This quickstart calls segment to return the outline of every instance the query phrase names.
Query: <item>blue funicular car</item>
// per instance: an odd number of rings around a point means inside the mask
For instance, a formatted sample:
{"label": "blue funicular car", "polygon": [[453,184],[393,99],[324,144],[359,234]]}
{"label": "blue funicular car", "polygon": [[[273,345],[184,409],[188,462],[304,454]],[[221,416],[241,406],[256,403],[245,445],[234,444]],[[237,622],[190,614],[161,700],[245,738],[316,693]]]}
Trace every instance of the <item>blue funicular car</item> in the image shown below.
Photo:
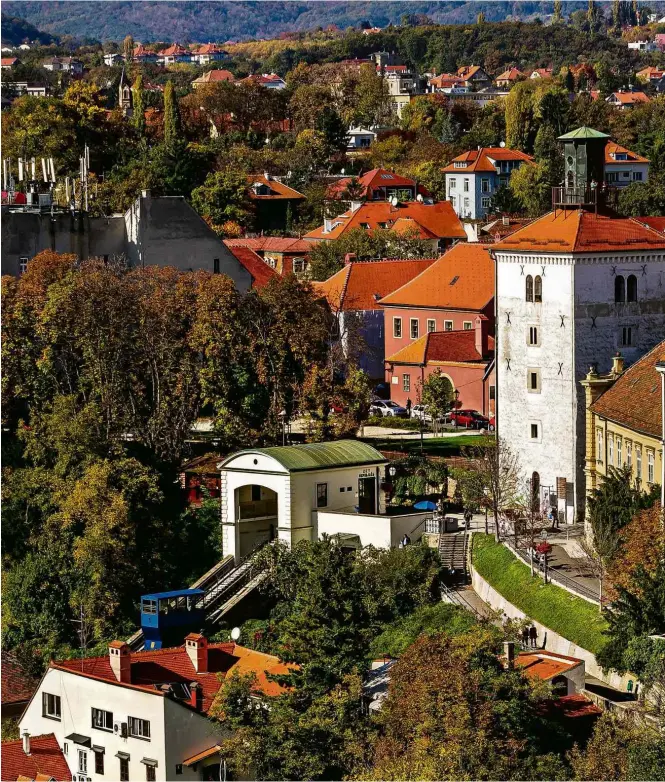
{"label": "blue funicular car", "polygon": [[202,601],[204,590],[198,589],[182,589],[142,595],[141,600],[141,626],[145,641],[144,649],[149,650],[182,644],[185,636],[190,632],[199,631],[203,626],[205,617],[203,607],[197,607]]}

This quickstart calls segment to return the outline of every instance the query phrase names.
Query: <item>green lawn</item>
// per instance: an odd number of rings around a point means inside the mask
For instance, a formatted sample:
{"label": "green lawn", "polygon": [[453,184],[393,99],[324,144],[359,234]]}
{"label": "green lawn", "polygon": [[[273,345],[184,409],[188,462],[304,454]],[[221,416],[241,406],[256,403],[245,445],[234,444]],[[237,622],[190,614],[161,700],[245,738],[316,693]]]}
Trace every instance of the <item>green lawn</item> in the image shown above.
{"label": "green lawn", "polygon": [[[462,448],[477,447],[493,442],[493,438],[470,435],[427,438],[423,439],[423,454],[444,457],[459,456]],[[421,447],[420,439],[404,439],[398,437],[394,438],[359,438],[361,439],[379,450],[400,451],[407,453],[420,453]]]}
{"label": "green lawn", "polygon": [[539,576],[531,576],[529,567],[520,561],[504,546],[495,542],[493,536],[476,533],[473,537],[472,562],[477,572],[510,602],[525,613],[530,618],[542,624],[592,653],[597,654],[606,642],[603,632],[608,626],[596,606],[553,584],[546,585]]}

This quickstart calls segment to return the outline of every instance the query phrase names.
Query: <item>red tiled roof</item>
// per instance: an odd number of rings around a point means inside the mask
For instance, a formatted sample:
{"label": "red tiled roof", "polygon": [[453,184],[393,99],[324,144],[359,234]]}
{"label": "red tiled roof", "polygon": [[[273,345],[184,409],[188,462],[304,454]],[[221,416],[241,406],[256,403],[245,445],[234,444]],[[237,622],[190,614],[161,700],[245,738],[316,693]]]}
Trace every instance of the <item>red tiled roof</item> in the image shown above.
{"label": "red tiled roof", "polygon": [[465,80],[468,80],[482,70],[480,66],[470,65],[472,66],[462,66],[457,70],[457,76]]}
{"label": "red tiled roof", "polygon": [[608,141],[605,147],[605,165],[620,164],[627,161],[618,161],[612,157],[613,154],[622,153],[627,155],[628,161],[632,162],[649,163],[650,161],[646,158],[629,150],[613,141]]}
{"label": "red tiled roof", "polygon": [[665,234],[665,217],[660,217],[657,216],[653,217],[639,217],[635,219],[644,224],[661,233]]}
{"label": "red tiled roof", "polygon": [[2,652],[1,669],[1,698],[3,706],[27,701],[31,698],[39,683],[38,678],[28,674],[12,652]]}
{"label": "red tiled roof", "polygon": [[304,235],[308,239],[324,239],[333,240],[338,238],[348,230],[367,226],[370,231],[384,226],[391,228],[399,218],[409,218],[438,238],[453,238],[466,239],[466,234],[449,201],[436,202],[431,204],[416,202],[407,202],[394,206],[387,201],[365,202],[357,210],[345,212],[332,220],[333,229],[325,233],[324,225]]}
{"label": "red tiled roof", "polygon": [[520,652],[517,656],[515,661],[516,665],[523,671],[528,678],[534,678],[546,681],[572,670],[580,665],[583,665],[583,661],[579,659],[571,657],[548,652]]}
{"label": "red tiled roof", "polygon": [[132,652],[130,658],[131,683],[125,684],[118,682],[111,668],[109,656],[51,662],[51,667],[82,676],[110,682],[118,686],[135,688],[158,695],[164,695],[155,685],[166,683],[178,683],[189,684],[195,681],[200,684],[203,696],[203,712],[208,711],[221,685],[221,680],[234,671],[242,673],[255,673],[257,677],[257,691],[268,696],[276,696],[284,692],[284,688],[269,679],[267,674],[288,674],[291,667],[280,662],[277,657],[265,654],[230,643],[208,644],[208,673],[197,673],[184,646],[158,650]]}
{"label": "red tiled roof", "polygon": [[215,69],[207,72],[193,81],[193,84],[202,84],[227,81],[230,82],[235,82],[235,77],[230,71],[223,69]]}
{"label": "red tiled roof", "polygon": [[188,51],[178,44],[173,44],[173,45],[159,52],[159,56],[181,56],[189,54]]}
{"label": "red tiled roof", "polygon": [[[476,347],[476,329],[465,330],[433,332],[429,332],[385,359],[387,362],[398,364],[422,364],[426,365],[454,363],[486,363],[492,356],[481,356]],[[488,347],[491,355],[494,351],[494,337],[488,337]]]}
{"label": "red tiled roof", "polygon": [[[304,195],[273,178],[266,179],[265,174],[253,174],[247,176],[247,180],[250,198],[259,200],[276,199],[305,199]],[[268,186],[272,192],[266,195],[256,195],[251,187],[256,183]]]}
{"label": "red tiled roof", "polygon": [[22,740],[3,741],[1,745],[2,780],[13,782],[21,777],[33,780],[38,778],[45,779],[53,778],[59,781],[72,780],[72,775],[67,763],[54,734],[50,733],[38,736],[30,737],[30,756],[24,753]]}
{"label": "red tiled roof", "polygon": [[383,306],[412,306],[416,307],[481,311],[490,301],[494,295],[495,284],[494,263],[486,246],[478,243],[458,243],[418,276],[380,301]]}
{"label": "red tiled roof", "polygon": [[496,81],[515,81],[522,77],[526,75],[516,67],[512,67],[496,77]]}
{"label": "red tiled roof", "polygon": [[551,702],[553,710],[566,718],[579,718],[595,716],[602,714],[602,710],[586,697],[579,693],[558,697]]}
{"label": "red tiled roof", "polygon": [[10,66],[16,63],[19,60],[15,57],[9,57],[5,58],[0,58],[0,65],[3,66]]}
{"label": "red tiled roof", "polygon": [[434,259],[415,259],[413,260],[385,260],[362,262],[351,262],[326,281],[313,283],[316,291],[325,296],[334,310],[381,310],[379,299],[404,285],[434,263]]}
{"label": "red tiled roof", "polygon": [[656,438],[660,437],[662,432],[661,389],[660,373],[655,368],[656,362],[665,361],[665,341],[663,341],[625,371],[591,406],[592,412],[625,427]]}
{"label": "red tiled roof", "polygon": [[456,75],[444,73],[433,77],[429,80],[428,84],[441,89],[454,86],[463,83],[464,79]]}
{"label": "red tiled roof", "polygon": [[256,251],[262,251],[284,253],[288,253],[293,255],[304,254],[308,254],[312,248],[312,243],[300,239],[288,237],[264,236],[259,237],[253,237],[232,239],[224,240],[228,247],[248,247]]}
{"label": "red tiled roof", "polygon": [[619,249],[624,250],[665,250],[665,237],[634,218],[620,218],[605,214],[596,214],[590,211],[560,210],[556,212],[551,212],[508,236],[493,247],[494,251],[513,250],[528,252],[569,252],[576,253],[599,252],[615,252]]}
{"label": "red tiled roof", "polygon": [[[416,180],[401,176],[385,169],[377,168],[364,174],[357,180],[362,189],[362,197],[371,198],[374,191],[380,188],[407,187],[416,188]],[[353,180],[353,177],[346,177],[335,182],[328,187],[327,194],[329,198],[336,198],[344,191]],[[429,192],[423,186],[418,186],[418,192],[424,196],[429,196]]]}
{"label": "red tiled roof", "polygon": [[636,73],[637,78],[644,78],[648,80],[659,80],[665,74],[665,70],[661,69],[651,66],[647,66],[641,70]]}
{"label": "red tiled roof", "polygon": [[270,280],[278,276],[276,272],[271,268],[267,264],[255,251],[245,246],[230,246],[229,249],[237,259],[252,276],[252,288],[259,289],[267,285]]}
{"label": "red tiled roof", "polygon": [[[464,173],[482,171],[494,172],[496,169],[493,161],[523,161],[529,163],[533,163],[533,157],[520,151],[497,147],[490,147],[468,151],[454,158],[442,171],[446,173]],[[455,162],[460,163],[464,162],[467,165],[463,167],[455,167]]]}
{"label": "red tiled roof", "polygon": [[221,48],[214,44],[203,44],[197,49],[193,49],[193,54],[199,55],[202,54],[210,54],[219,53],[223,51]]}
{"label": "red tiled roof", "polygon": [[621,105],[630,105],[638,103],[645,103],[650,102],[649,97],[643,92],[638,91],[634,92],[626,92],[618,91],[613,93],[610,97],[614,97]]}
{"label": "red tiled roof", "polygon": [[534,74],[541,78],[551,78],[553,73],[552,68],[539,68],[533,70],[530,74],[530,78],[534,78]]}

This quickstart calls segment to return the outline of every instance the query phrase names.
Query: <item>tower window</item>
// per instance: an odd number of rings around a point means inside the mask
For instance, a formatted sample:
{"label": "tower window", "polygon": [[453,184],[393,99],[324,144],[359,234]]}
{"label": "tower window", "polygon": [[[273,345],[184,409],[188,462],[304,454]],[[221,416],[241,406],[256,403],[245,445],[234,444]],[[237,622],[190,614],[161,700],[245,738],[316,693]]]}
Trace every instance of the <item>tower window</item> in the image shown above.
{"label": "tower window", "polygon": [[637,277],[632,274],[628,276],[626,284],[626,302],[637,302]]}
{"label": "tower window", "polygon": [[629,326],[623,326],[622,329],[621,339],[621,343],[623,347],[630,347],[635,345],[635,331],[633,327]]}
{"label": "tower window", "polygon": [[538,303],[542,302],[542,280],[541,276],[536,276],[534,280],[534,302]]}
{"label": "tower window", "polygon": [[529,326],[528,333],[528,346],[536,346],[540,345],[539,340],[538,326],[534,325],[535,326]]}
{"label": "tower window", "polygon": [[624,303],[626,299],[625,280],[622,275],[618,275],[615,279],[615,298],[614,296],[615,303]]}
{"label": "tower window", "polygon": [[536,368],[529,368],[527,372],[527,389],[529,393],[541,393],[541,376],[540,369]]}
{"label": "tower window", "polygon": [[534,291],[533,278],[531,275],[527,275],[526,280],[526,295],[525,297],[527,302],[534,302]]}

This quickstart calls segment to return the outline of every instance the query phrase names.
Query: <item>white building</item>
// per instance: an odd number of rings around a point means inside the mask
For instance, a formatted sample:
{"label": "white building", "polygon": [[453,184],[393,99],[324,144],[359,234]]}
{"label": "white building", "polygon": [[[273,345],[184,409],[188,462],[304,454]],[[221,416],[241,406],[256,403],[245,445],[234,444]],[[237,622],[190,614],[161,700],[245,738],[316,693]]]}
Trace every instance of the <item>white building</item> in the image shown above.
{"label": "white building", "polygon": [[235,671],[257,674],[257,698],[283,693],[282,687],[267,678],[267,674],[286,674],[289,669],[275,657],[250,650],[232,643],[209,644],[204,636],[192,633],[185,640],[185,646],[155,651],[131,652],[126,642],[112,641],[107,656],[51,662],[20,721],[20,732],[35,735],[54,733],[68,763],[73,779],[78,782],[104,782],[108,780],[195,780],[216,778],[206,775],[206,766],[220,764],[218,741],[224,737],[220,728],[208,718],[208,712],[224,677]]}
{"label": "white building", "polygon": [[372,131],[372,130],[359,127],[350,127],[347,133],[347,150],[352,151],[369,148],[376,139],[376,132]]}
{"label": "white building", "polygon": [[640,41],[628,42],[628,49],[635,50],[643,52],[647,52],[654,51],[658,48],[655,42],[650,40],[638,40]]}
{"label": "white building", "polygon": [[608,372],[618,349],[630,364],[662,340],[665,329],[665,236],[637,220],[617,218],[594,207],[596,192],[588,183],[600,180],[606,137],[592,130],[581,129],[565,136],[566,187],[556,189],[557,209],[513,233],[492,247],[497,267],[497,347],[498,434],[519,454],[526,479],[542,508],[557,507],[561,519],[571,523],[584,508],[585,402],[581,382],[593,364],[601,372]]}
{"label": "white building", "polygon": [[314,541],[323,534],[353,536],[357,545],[387,548],[397,545],[406,532],[414,541],[422,532],[418,527],[427,514],[421,513],[392,516],[385,515],[385,489],[387,460],[373,447],[362,442],[341,440],[333,442],[246,450],[233,454],[220,463],[221,477],[221,510],[223,555],[233,554],[237,560],[244,558],[261,543],[277,538],[290,546],[301,540]]}
{"label": "white building", "polygon": [[124,56],[119,53],[108,53],[104,55],[104,64],[111,67],[125,61],[124,60]]}
{"label": "white building", "polygon": [[605,182],[613,187],[624,187],[635,182],[644,182],[648,181],[650,161],[646,158],[612,141],[608,141],[605,150],[605,163],[604,167],[605,177]]}

